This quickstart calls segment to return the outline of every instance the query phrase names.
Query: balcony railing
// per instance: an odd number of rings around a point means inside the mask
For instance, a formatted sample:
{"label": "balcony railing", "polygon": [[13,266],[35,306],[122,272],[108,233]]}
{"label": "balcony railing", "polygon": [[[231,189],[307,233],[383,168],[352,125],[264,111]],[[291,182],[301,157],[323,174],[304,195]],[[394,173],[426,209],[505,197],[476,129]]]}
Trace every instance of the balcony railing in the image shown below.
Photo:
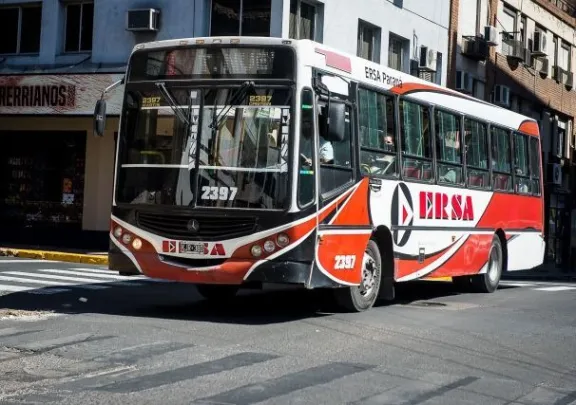
{"label": "balcony railing", "polygon": [[559,9],[572,17],[576,17],[576,6],[565,0],[548,0],[548,2]]}

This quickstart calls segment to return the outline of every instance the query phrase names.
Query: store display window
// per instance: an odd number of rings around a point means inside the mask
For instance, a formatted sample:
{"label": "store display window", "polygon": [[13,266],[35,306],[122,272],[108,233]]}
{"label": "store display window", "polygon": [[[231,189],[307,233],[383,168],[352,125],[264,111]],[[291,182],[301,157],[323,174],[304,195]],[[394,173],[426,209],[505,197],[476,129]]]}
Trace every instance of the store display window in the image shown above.
{"label": "store display window", "polygon": [[86,143],[86,133],[71,131],[15,131],[9,132],[1,131],[0,135],[4,145],[0,149],[0,216],[3,226],[19,226],[28,228],[41,227],[67,227],[81,230],[84,186]]}

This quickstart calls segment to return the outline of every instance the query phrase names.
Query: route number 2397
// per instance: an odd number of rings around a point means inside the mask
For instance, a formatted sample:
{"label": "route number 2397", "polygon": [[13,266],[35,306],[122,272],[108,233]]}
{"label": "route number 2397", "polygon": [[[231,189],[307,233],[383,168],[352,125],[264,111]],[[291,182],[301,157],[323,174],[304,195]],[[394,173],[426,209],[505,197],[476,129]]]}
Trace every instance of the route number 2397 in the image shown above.
{"label": "route number 2397", "polygon": [[219,200],[224,201],[228,200],[230,201],[234,200],[238,190],[237,187],[219,187],[203,186],[202,189],[201,200]]}
{"label": "route number 2397", "polygon": [[356,256],[354,255],[336,255],[335,258],[335,263],[334,267],[336,270],[349,269],[353,269],[356,261]]}

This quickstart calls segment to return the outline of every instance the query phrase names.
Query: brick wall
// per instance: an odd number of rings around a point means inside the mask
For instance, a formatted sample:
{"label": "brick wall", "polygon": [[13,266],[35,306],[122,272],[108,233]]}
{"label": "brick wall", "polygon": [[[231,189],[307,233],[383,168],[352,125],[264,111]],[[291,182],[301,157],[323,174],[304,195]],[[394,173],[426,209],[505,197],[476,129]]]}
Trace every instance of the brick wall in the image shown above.
{"label": "brick wall", "polygon": [[447,86],[453,89],[456,85],[456,57],[458,37],[459,13],[459,0],[451,0],[450,17],[448,33],[449,37],[448,48],[447,81]]}

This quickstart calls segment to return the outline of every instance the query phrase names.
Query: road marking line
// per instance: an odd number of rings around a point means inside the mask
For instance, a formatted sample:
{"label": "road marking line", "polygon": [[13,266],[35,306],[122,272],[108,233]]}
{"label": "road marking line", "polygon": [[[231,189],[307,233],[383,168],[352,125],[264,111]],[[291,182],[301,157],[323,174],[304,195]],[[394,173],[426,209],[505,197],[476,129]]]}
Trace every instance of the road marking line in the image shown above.
{"label": "road marking line", "polygon": [[25,259],[13,259],[15,260],[9,259],[0,259],[0,264],[5,263],[55,263],[64,263],[62,262],[57,262],[48,260],[34,259],[29,260]]}
{"label": "road marking line", "polygon": [[91,268],[85,268],[75,267],[70,269],[70,270],[77,271],[81,271],[87,273],[99,274],[110,275],[119,277],[132,278],[139,277],[143,277],[141,276],[120,276],[117,271],[112,270],[108,270]]}
{"label": "road marking line", "polygon": [[16,292],[20,292],[32,290],[36,288],[37,287],[25,287],[21,286],[5,285],[0,285],[0,291]]}
{"label": "road marking line", "polygon": [[534,287],[538,285],[537,283],[533,283],[517,282],[503,282],[500,284],[504,286],[519,287]]}
{"label": "road marking line", "polygon": [[563,291],[576,290],[576,287],[566,286],[555,286],[551,287],[536,288],[533,290],[540,291],[554,292]]}
{"label": "road marking line", "polygon": [[88,274],[85,272],[75,271],[56,269],[39,269],[38,271],[46,273],[63,274],[67,274],[81,276],[85,276],[96,280],[101,279],[105,280],[109,279],[125,281],[130,279],[130,277],[125,277],[116,275],[108,274]]}
{"label": "road marking line", "polygon": [[74,281],[82,283],[102,283],[107,281],[105,280],[93,279],[87,278],[69,277],[40,273],[36,271],[32,272],[10,271],[8,272],[3,272],[3,274],[22,276],[34,277],[42,279],[55,280],[70,281]]}

